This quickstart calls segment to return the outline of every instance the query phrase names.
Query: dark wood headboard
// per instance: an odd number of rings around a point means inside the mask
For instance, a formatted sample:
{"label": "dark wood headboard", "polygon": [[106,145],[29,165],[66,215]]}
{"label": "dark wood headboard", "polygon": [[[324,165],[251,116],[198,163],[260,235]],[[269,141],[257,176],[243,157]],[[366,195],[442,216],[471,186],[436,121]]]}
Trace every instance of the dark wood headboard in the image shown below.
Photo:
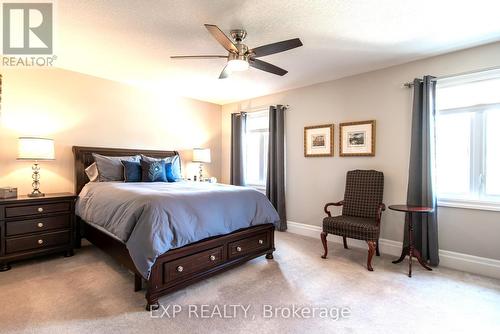
{"label": "dark wood headboard", "polygon": [[165,151],[153,150],[131,149],[108,148],[96,147],[87,147],[73,146],[73,150],[75,167],[75,193],[78,195],[84,186],[89,180],[85,172],[86,168],[91,165],[94,161],[92,153],[95,153],[107,156],[126,156],[144,154],[144,155],[156,158],[163,158],[178,155],[178,151]]}

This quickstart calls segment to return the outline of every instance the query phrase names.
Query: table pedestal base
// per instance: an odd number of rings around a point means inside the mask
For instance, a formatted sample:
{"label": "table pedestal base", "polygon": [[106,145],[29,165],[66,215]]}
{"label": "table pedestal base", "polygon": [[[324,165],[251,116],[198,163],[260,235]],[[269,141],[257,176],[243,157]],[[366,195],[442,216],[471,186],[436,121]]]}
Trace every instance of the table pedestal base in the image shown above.
{"label": "table pedestal base", "polygon": [[413,243],[413,228],[412,211],[408,212],[409,216],[408,225],[409,246],[404,247],[401,255],[399,259],[391,262],[395,264],[402,262],[404,258],[408,255],[409,257],[409,272],[408,276],[411,277],[412,275],[412,256],[416,257],[421,266],[430,271],[432,270],[425,262],[422,258],[419,250],[414,248]]}
{"label": "table pedestal base", "polygon": [[408,254],[409,258],[409,272],[408,276],[411,277],[412,275],[412,258],[413,256],[417,259],[421,266],[430,271],[433,269],[429,267],[422,258],[420,252],[416,249],[412,247],[410,252],[410,247],[408,247],[408,246],[403,248],[402,253],[399,259],[391,262],[395,264],[402,262]]}

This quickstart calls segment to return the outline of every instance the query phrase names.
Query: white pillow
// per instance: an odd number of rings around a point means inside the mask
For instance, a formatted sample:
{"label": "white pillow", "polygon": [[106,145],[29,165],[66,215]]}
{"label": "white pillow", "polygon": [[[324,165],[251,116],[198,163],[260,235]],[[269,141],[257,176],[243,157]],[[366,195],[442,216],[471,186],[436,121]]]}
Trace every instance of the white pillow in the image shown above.
{"label": "white pillow", "polygon": [[97,167],[97,165],[95,162],[85,169],[85,172],[91,182],[98,182],[98,177],[99,175]]}

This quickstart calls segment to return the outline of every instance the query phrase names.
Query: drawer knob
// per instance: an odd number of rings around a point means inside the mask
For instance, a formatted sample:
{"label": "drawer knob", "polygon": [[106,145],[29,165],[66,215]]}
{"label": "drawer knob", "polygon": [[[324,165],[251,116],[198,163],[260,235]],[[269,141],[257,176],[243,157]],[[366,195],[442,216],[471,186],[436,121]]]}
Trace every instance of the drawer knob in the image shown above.
{"label": "drawer knob", "polygon": [[259,239],[258,242],[259,244],[263,244],[265,242],[261,239]]}
{"label": "drawer knob", "polygon": [[39,223],[36,225],[40,228],[43,228],[44,226],[44,224],[40,222],[41,223]]}
{"label": "drawer knob", "polygon": [[36,210],[40,213],[41,213],[45,210],[41,207],[40,207]]}
{"label": "drawer knob", "polygon": [[213,255],[211,255],[210,258],[211,261],[215,261],[216,259],[217,258]]}
{"label": "drawer knob", "polygon": [[239,246],[237,246],[236,249],[237,252],[241,252],[242,250],[243,249]]}
{"label": "drawer knob", "polygon": [[45,242],[41,239],[39,239],[38,242],[39,245],[41,245]]}
{"label": "drawer knob", "polygon": [[179,266],[175,269],[179,272],[182,272],[184,268],[182,267],[184,266]]}

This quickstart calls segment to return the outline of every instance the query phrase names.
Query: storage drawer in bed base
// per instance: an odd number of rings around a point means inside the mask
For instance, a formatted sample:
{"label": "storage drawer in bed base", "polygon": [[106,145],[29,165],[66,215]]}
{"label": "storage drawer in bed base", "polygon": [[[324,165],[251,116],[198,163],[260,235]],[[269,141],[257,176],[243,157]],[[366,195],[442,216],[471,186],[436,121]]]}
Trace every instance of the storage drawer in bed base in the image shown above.
{"label": "storage drawer in bed base", "polygon": [[[230,234],[207,239],[176,249],[171,250],[158,257],[151,270],[146,292],[147,308],[157,305],[159,297],[175,291],[194,283],[260,256],[265,255],[269,259],[273,258],[272,254],[274,250],[274,226],[270,224],[263,224],[234,232]],[[142,280],[138,270],[136,269],[125,245],[92,226],[78,219],[83,226],[84,237],[135,273],[135,290],[141,290]],[[237,247],[241,247],[241,251],[237,251]]]}
{"label": "storage drawer in bed base", "polygon": [[[155,300],[160,296],[176,290],[238,264],[243,263],[253,258],[267,254],[270,259],[274,250],[274,226],[270,224],[265,224],[238,231],[233,233],[201,241],[167,252],[158,258],[151,271],[149,280],[150,290],[150,299]],[[238,252],[236,247],[241,247],[242,251]]]}

